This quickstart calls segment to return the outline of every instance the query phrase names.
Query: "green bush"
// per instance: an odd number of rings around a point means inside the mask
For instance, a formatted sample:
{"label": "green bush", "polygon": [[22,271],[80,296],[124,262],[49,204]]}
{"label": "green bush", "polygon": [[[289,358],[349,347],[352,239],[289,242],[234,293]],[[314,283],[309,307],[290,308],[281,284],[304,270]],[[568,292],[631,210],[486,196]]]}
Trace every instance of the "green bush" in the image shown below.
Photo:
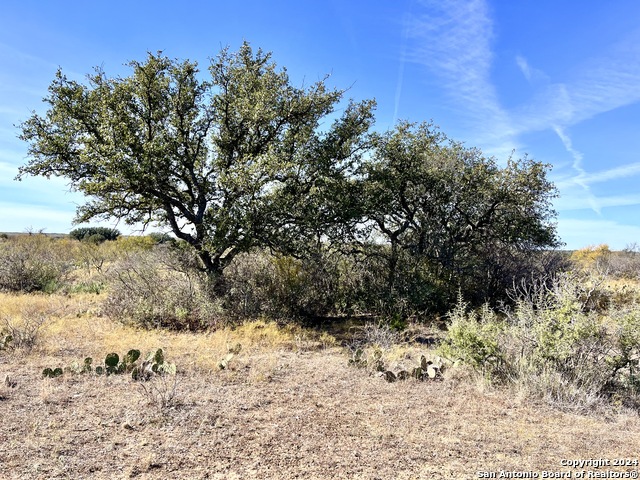
{"label": "green bush", "polygon": [[506,323],[502,320],[485,304],[480,311],[468,311],[468,305],[462,301],[462,297],[460,295],[457,305],[449,315],[450,323],[446,339],[439,349],[442,356],[467,364],[493,380],[504,380],[507,370],[507,360],[501,348],[500,340],[507,327]]}
{"label": "green bush", "polygon": [[112,241],[117,239],[122,234],[116,229],[104,227],[82,227],[72,230],[69,234],[70,237],[80,241],[85,240],[91,241],[95,243],[100,243],[99,239]]}
{"label": "green bush", "polygon": [[541,398],[565,408],[584,409],[613,398],[622,398],[632,404],[638,393],[638,361],[640,354],[640,306],[627,307],[624,311],[612,306],[604,317],[591,308],[585,294],[585,279],[570,275],[560,275],[549,284],[542,282],[517,296],[514,308],[497,313],[486,306],[477,312],[467,311],[462,301],[450,315],[451,323],[446,339],[440,349],[442,356],[470,365],[491,382],[514,385],[530,397]]}

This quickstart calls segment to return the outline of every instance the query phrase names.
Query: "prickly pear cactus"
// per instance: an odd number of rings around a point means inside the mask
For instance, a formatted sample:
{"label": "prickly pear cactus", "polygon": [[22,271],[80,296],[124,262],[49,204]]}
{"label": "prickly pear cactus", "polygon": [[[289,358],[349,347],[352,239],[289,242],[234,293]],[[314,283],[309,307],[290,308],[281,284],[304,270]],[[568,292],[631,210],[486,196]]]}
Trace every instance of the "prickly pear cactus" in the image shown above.
{"label": "prickly pear cactus", "polygon": [[105,366],[105,372],[108,374],[113,374],[118,373],[118,365],[120,361],[118,353],[109,353],[105,358],[104,362]]}
{"label": "prickly pear cactus", "polygon": [[154,363],[158,365],[162,365],[164,362],[164,353],[162,349],[157,349],[157,350],[154,355],[153,358]]}
{"label": "prickly pear cactus", "polygon": [[81,373],[89,373],[92,371],[92,367],[93,359],[90,357],[86,357],[83,364]]}
{"label": "prickly pear cactus", "polygon": [[392,371],[388,370],[384,372],[384,376],[386,381],[391,383],[395,382],[398,378],[397,377]]}
{"label": "prickly pear cactus", "polygon": [[51,378],[55,378],[60,376],[63,375],[63,369],[59,367],[54,369],[48,368],[48,367],[44,369],[42,373],[43,377]]}
{"label": "prickly pear cactus", "polygon": [[132,349],[128,351],[128,353],[124,356],[123,361],[124,363],[129,365],[133,364],[139,359],[141,354],[140,350],[134,349]]}
{"label": "prickly pear cactus", "polygon": [[426,358],[423,354],[421,357],[421,368],[424,372],[425,371],[427,370],[430,363],[431,362],[427,362]]}
{"label": "prickly pear cactus", "polygon": [[411,378],[422,381],[429,380],[441,380],[443,377],[442,373],[445,367],[443,360],[439,357],[435,357],[434,361],[428,360],[422,354],[420,361],[420,365],[408,371],[406,370],[402,370],[396,373],[385,369],[382,370],[382,375],[388,382],[392,382],[410,379]]}
{"label": "prickly pear cactus", "polygon": [[55,369],[45,368],[42,373],[43,377],[54,378],[65,373],[76,374],[89,373],[93,371],[97,375],[105,375],[131,373],[133,380],[148,380],[152,375],[176,374],[176,365],[165,362],[163,350],[159,349],[149,355],[146,361],[139,365],[137,362],[141,355],[140,350],[135,349],[131,349],[122,358],[116,353],[110,353],[105,357],[104,366],[98,365],[93,368],[93,359],[90,357],[86,357],[81,365],[76,360],[69,366]]}
{"label": "prickly pear cactus", "polygon": [[367,366],[367,361],[363,358],[364,352],[361,348],[357,348],[359,349],[356,349],[352,356],[353,357],[348,360],[349,365],[350,365],[362,368]]}

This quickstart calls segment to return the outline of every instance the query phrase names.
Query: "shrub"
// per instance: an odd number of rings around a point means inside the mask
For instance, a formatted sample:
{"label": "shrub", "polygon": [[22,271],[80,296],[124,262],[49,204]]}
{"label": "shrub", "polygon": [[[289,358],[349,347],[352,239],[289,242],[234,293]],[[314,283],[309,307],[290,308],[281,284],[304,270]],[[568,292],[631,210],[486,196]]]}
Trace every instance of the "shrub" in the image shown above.
{"label": "shrub", "polygon": [[147,328],[166,328],[178,330],[199,330],[218,326],[221,318],[221,306],[210,296],[208,277],[193,267],[194,260],[187,253],[165,248],[157,248],[152,250],[127,253],[113,266],[108,275],[109,283],[109,295],[102,308],[104,313],[115,318]]}
{"label": "shrub", "polygon": [[148,236],[129,236],[125,237],[119,237],[116,242],[110,245],[117,253],[129,253],[141,251],[148,251],[153,249],[156,244],[155,240]]}
{"label": "shrub", "polygon": [[24,307],[18,316],[8,314],[4,313],[0,314],[0,349],[13,348],[21,348],[26,350],[30,350],[36,345],[39,340],[41,331],[43,327],[48,321],[50,317],[50,313],[41,311],[34,307]]}
{"label": "shrub", "polygon": [[622,251],[613,253],[609,261],[610,271],[611,275],[621,278],[636,280],[640,280],[640,246],[637,244],[630,244]]}
{"label": "shrub", "polygon": [[103,235],[97,234],[92,234],[94,235],[90,235],[83,238],[82,241],[89,243],[98,244],[102,243],[107,240],[106,239]]}
{"label": "shrub", "polygon": [[479,312],[467,310],[468,306],[460,295],[456,306],[449,316],[451,322],[448,331],[446,340],[439,349],[443,356],[469,365],[492,380],[504,380],[507,372],[506,358],[501,350],[500,338],[506,328],[506,324],[485,304]]}
{"label": "shrub", "polygon": [[607,244],[602,244],[595,246],[588,246],[582,249],[574,251],[571,255],[570,260],[571,262],[577,270],[586,271],[594,271],[605,272],[609,269],[612,253]]}
{"label": "shrub", "polygon": [[322,257],[305,263],[291,257],[270,255],[265,252],[256,252],[237,256],[224,272],[224,281],[226,289],[225,305],[229,313],[240,318],[267,316],[273,318],[315,318],[325,315],[333,310],[336,303],[337,273],[329,261]]}
{"label": "shrub", "polygon": [[388,325],[384,324],[366,323],[365,325],[357,329],[356,330],[350,345],[351,350],[363,349],[369,347],[373,347],[385,350],[390,349],[400,341],[400,335]]}
{"label": "shrub", "polygon": [[615,308],[608,310],[604,321],[584,297],[584,279],[573,275],[560,275],[550,283],[540,282],[537,287],[518,294],[513,308],[497,313],[486,306],[479,311],[468,311],[462,301],[450,315],[451,323],[447,337],[440,349],[443,356],[469,364],[491,382],[515,385],[528,396],[545,399],[564,408],[585,409],[614,396],[632,399],[638,392],[638,357],[640,351],[640,310],[638,306],[622,311]]}
{"label": "shrub", "polygon": [[156,244],[163,244],[168,243],[172,244],[176,242],[176,239],[170,235],[166,233],[154,232],[150,232],[147,236],[153,240]]}
{"label": "shrub", "polygon": [[57,240],[42,234],[16,236],[0,243],[0,290],[29,292],[36,291],[52,292],[59,288],[67,275],[74,268],[73,252],[63,240]]}

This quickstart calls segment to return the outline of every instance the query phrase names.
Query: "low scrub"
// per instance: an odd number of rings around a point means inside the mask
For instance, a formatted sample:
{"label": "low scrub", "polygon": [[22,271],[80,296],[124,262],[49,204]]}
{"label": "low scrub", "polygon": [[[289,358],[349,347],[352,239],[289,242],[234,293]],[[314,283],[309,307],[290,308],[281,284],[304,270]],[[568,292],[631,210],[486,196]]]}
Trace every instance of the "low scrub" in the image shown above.
{"label": "low scrub", "polygon": [[270,255],[265,252],[255,252],[250,254],[238,255],[225,271],[225,305],[228,313],[238,318],[257,318],[263,316],[280,319],[293,318],[312,318],[325,315],[335,309],[338,286],[337,272],[328,259],[322,258],[317,261],[305,263],[291,257]]}
{"label": "low scrub", "polygon": [[160,247],[150,251],[136,251],[127,253],[111,268],[107,277],[109,284],[109,294],[103,306],[103,313],[114,318],[146,328],[166,328],[178,330],[200,330],[217,326],[222,316],[221,308],[211,295],[207,277],[193,267],[193,260],[184,252],[169,248]]}
{"label": "low scrub", "polygon": [[540,282],[534,287],[515,296],[515,307],[497,312],[486,306],[476,311],[469,311],[461,299],[450,315],[451,323],[446,340],[440,347],[441,354],[449,359],[469,365],[492,383],[516,386],[528,397],[541,398],[564,408],[583,410],[613,399],[620,400],[629,405],[635,405],[640,391],[640,308],[636,305],[608,308],[603,316],[593,304],[583,278],[565,274],[557,277],[550,282]]}
{"label": "low scrub", "polygon": [[60,288],[74,267],[73,248],[70,242],[54,239],[43,234],[34,234],[30,235],[22,235],[0,240],[0,290],[19,292],[30,292],[37,291],[52,292]]}

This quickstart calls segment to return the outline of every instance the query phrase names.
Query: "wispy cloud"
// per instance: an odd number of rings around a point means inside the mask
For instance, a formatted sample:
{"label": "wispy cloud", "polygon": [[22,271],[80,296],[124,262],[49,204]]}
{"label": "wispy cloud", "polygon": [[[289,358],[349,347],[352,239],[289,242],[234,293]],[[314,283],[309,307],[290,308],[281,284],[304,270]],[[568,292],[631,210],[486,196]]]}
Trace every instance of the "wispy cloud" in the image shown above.
{"label": "wispy cloud", "polygon": [[502,106],[491,78],[491,71],[494,55],[492,47],[494,37],[493,22],[486,0],[421,0],[409,23],[409,40],[406,59],[425,67],[441,81],[452,103],[467,120],[477,139],[485,146],[506,152],[520,145],[519,135],[537,131],[561,129],[567,139],[566,128],[599,114],[640,101],[640,29],[629,34],[618,43],[599,55],[587,60],[570,75],[560,81],[553,81],[545,72],[530,64],[524,55],[516,55],[515,61],[524,76],[537,90],[530,99],[514,109],[507,109]]}
{"label": "wispy cloud", "polygon": [[476,127],[480,128],[488,143],[497,145],[506,139],[510,139],[511,123],[508,113],[500,106],[495,88],[490,79],[490,72],[493,59],[492,45],[493,26],[485,0],[424,0],[419,3],[420,11],[413,15],[409,25],[409,35],[410,45],[407,51],[407,60],[424,66],[433,74],[440,78],[449,97],[462,114]]}
{"label": "wispy cloud", "polygon": [[[596,195],[592,189],[594,184],[640,175],[640,161],[591,173],[586,165],[590,163],[581,148],[570,136],[571,127],[606,112],[640,101],[640,29],[627,34],[618,44],[603,47],[600,52],[558,78],[553,78],[526,59],[526,53],[515,56],[515,63],[532,89],[532,94],[519,105],[507,108],[502,104],[491,75],[495,56],[493,51],[494,31],[490,10],[485,0],[419,0],[419,7],[410,24],[406,59],[426,68],[431,78],[437,79],[447,95],[449,102],[468,123],[467,139],[482,147],[485,152],[504,158],[515,148],[519,148],[523,135],[547,130],[555,133],[571,158],[571,173],[556,183],[562,196],[556,204],[560,212],[590,209],[600,215],[603,208],[627,206],[640,204],[640,194],[619,191],[614,194]],[[569,246],[579,247],[584,238],[601,243],[615,238],[619,248],[640,238],[640,227],[620,224],[602,219],[593,221],[564,219],[560,216],[559,232]]]}
{"label": "wispy cloud", "polygon": [[571,155],[573,159],[572,167],[578,173],[572,179],[573,183],[577,184],[583,189],[587,196],[588,203],[595,212],[599,214],[601,213],[601,206],[598,199],[592,193],[588,183],[584,182],[584,178],[588,175],[582,166],[583,154],[574,148],[571,140],[562,127],[554,124],[553,129],[561,140],[565,148]]}
{"label": "wispy cloud", "polygon": [[[592,173],[585,173],[580,176],[561,180],[555,183],[561,188],[577,184],[591,185],[596,183],[600,183],[618,179],[632,177],[640,174],[640,162],[635,162],[610,169]],[[579,177],[579,183],[577,180]]]}
{"label": "wispy cloud", "polygon": [[545,83],[549,81],[549,77],[541,71],[531,66],[526,59],[526,58],[520,55],[516,55],[516,63],[528,82],[532,84],[540,82],[545,82]]}
{"label": "wispy cloud", "polygon": [[513,112],[513,118],[518,120],[517,130],[521,133],[552,128],[557,125],[565,128],[589,119],[597,115],[640,101],[640,29],[625,36],[621,41],[611,47],[602,54],[588,59],[561,81],[550,82],[545,73],[531,66],[523,55],[516,57],[516,61],[527,80],[544,79],[543,85],[532,99]]}
{"label": "wispy cloud", "polygon": [[603,55],[591,59],[582,66],[576,73],[576,79],[571,90],[572,102],[575,108],[572,118],[573,122],[583,121],[596,115],[640,101],[640,30],[636,30],[627,36]]}
{"label": "wispy cloud", "polygon": [[[640,194],[626,194],[624,195],[601,196],[597,198],[598,207],[601,209],[606,208],[637,205],[640,205]],[[576,194],[569,196],[561,196],[555,203],[555,207],[563,211],[591,209],[592,208],[588,201],[588,200]]]}
{"label": "wispy cloud", "polygon": [[[572,177],[557,184],[560,189],[573,185],[580,185],[586,196],[586,202],[596,213],[601,214],[601,209],[605,206],[612,206],[607,200],[594,195],[590,189],[591,184],[640,174],[640,163],[627,165],[603,172],[588,173],[583,166],[584,155],[573,144],[566,127],[573,125],[599,114],[640,100],[640,90],[637,86],[640,82],[640,67],[636,67],[637,61],[629,68],[623,58],[629,61],[628,50],[617,47],[612,50],[620,54],[617,58],[614,53],[613,58],[601,58],[588,62],[590,69],[583,67],[584,77],[573,85],[558,83],[546,86],[541,90],[527,109],[526,114],[519,117],[528,119],[519,126],[523,132],[551,128],[558,136],[573,160],[572,167],[575,173]],[[529,80],[543,78],[544,73],[531,67],[524,57],[518,56],[517,62],[524,76]],[[567,202],[558,202],[561,209]]]}

